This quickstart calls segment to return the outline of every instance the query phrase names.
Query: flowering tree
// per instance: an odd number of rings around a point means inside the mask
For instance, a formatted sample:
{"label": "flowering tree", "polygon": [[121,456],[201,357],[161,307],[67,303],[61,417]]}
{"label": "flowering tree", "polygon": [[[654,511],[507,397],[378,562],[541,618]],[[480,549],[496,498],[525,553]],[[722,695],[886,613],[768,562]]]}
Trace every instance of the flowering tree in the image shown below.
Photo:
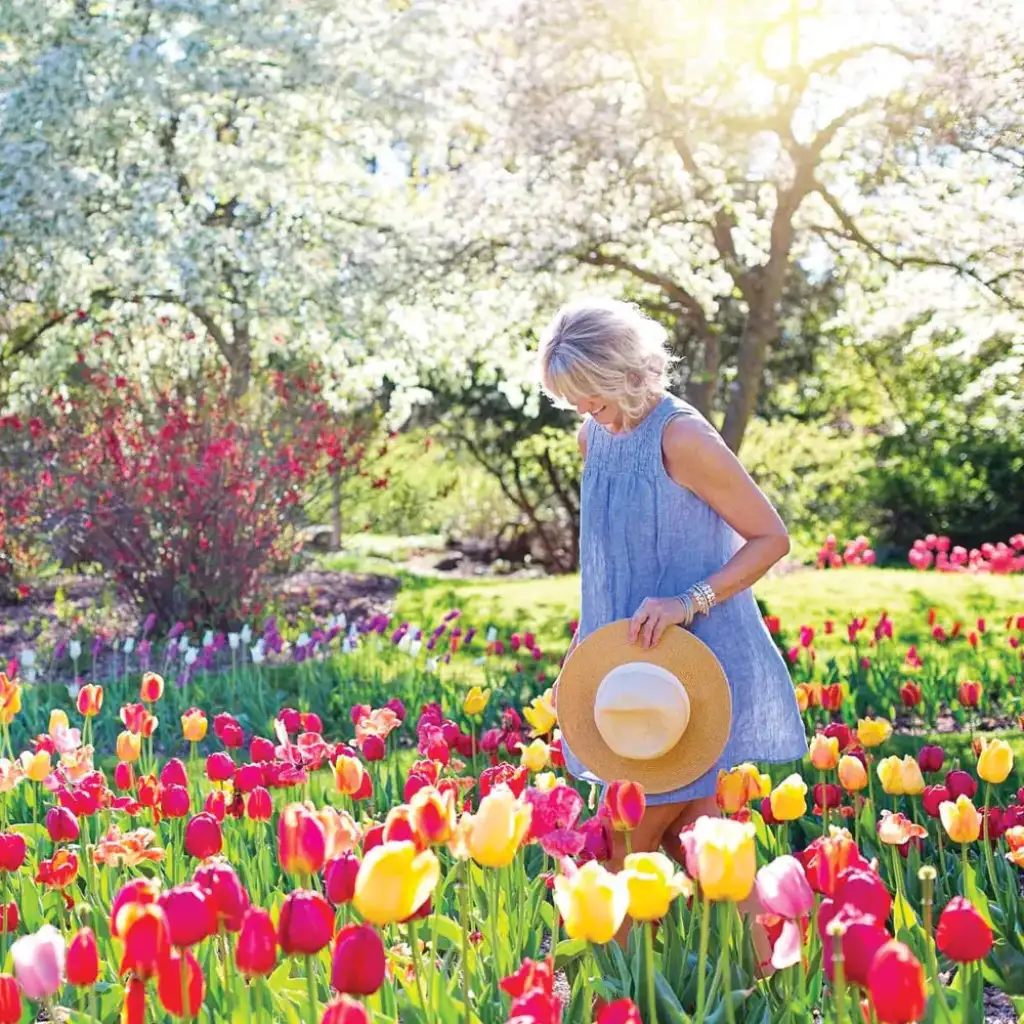
{"label": "flowering tree", "polygon": [[7,513],[6,531],[15,541],[45,537],[59,559],[97,562],[143,608],[165,619],[216,622],[238,615],[261,588],[269,571],[285,565],[297,550],[294,528],[302,519],[302,502],[312,486],[361,464],[366,441],[335,422],[316,382],[275,374],[270,385],[242,401],[227,393],[227,370],[209,374],[195,392],[167,388],[150,397],[135,383],[82,363],[70,388],[54,388],[28,417],[10,416],[0,419],[0,505]]}

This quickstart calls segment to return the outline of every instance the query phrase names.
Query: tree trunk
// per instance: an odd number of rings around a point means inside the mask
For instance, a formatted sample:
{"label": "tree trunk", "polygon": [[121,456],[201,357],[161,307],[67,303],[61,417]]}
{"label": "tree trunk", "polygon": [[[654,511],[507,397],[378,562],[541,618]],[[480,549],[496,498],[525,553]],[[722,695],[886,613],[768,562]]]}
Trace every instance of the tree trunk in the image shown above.
{"label": "tree trunk", "polygon": [[720,357],[719,338],[712,327],[701,333],[701,365],[692,367],[685,389],[686,399],[704,416],[710,420],[720,370]]}
{"label": "tree trunk", "polygon": [[737,377],[731,388],[731,392],[721,433],[728,447],[735,453],[739,452],[750,420],[754,413],[759,395],[768,348],[777,331],[777,312],[773,303],[769,308],[761,308],[768,304],[759,299],[747,318],[740,344],[737,362]]}
{"label": "tree trunk", "polygon": [[236,326],[229,365],[230,369],[229,388],[229,395],[235,399],[243,397],[247,392],[251,383],[252,363],[250,340],[247,326],[243,328]]}
{"label": "tree trunk", "polygon": [[331,483],[331,515],[332,525],[331,544],[334,551],[340,551],[342,544],[342,501],[341,470],[340,466],[337,471],[332,474]]}

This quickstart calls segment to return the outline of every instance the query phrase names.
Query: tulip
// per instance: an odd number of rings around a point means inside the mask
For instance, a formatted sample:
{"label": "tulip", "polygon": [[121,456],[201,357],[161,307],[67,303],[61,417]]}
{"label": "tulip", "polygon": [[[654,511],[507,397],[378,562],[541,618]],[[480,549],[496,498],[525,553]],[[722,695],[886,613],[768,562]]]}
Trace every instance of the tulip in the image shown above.
{"label": "tulip", "polygon": [[184,843],[186,852],[191,856],[197,859],[204,860],[221,852],[223,842],[223,838],[220,825],[214,816],[204,811],[198,814],[189,820],[185,829]]}
{"label": "tulip", "polygon": [[91,928],[81,927],[68,945],[66,960],[66,970],[67,980],[70,984],[81,987],[90,987],[97,981],[99,974],[99,958],[96,938]]}
{"label": "tulip", "polygon": [[191,708],[181,716],[181,726],[184,739],[191,743],[201,742],[206,736],[208,728],[208,721],[204,711],[197,708]]}
{"label": "tulip", "polygon": [[625,878],[629,895],[629,915],[637,921],[652,921],[660,919],[667,914],[670,903],[680,894],[693,895],[693,886],[689,879],[676,870],[674,862],[660,852],[630,854],[625,858],[623,874]]}
{"label": "tulip", "polygon": [[823,933],[823,942],[825,949],[824,964],[828,980],[834,980],[834,942],[827,941],[829,924],[834,923],[842,928],[842,953],[844,960],[844,975],[847,982],[866,987],[874,958],[878,951],[890,938],[884,926],[875,918],[862,912],[851,906],[843,906],[836,912],[834,902],[825,900],[819,909],[819,933]]}
{"label": "tulip", "polygon": [[257,786],[248,795],[246,806],[246,813],[251,820],[266,821],[272,817],[272,801],[269,791],[261,786]]}
{"label": "tulip", "polygon": [[756,870],[755,829],[752,823],[701,816],[692,829],[682,833],[680,839],[685,850],[688,865],[695,865],[696,871],[691,873],[697,880],[705,897],[714,901],[725,900],[738,902],[747,898],[753,888]]}
{"label": "tulip", "polygon": [[1013,768],[1014,757],[1012,748],[1006,741],[998,738],[987,741],[984,745],[978,762],[977,771],[980,778],[990,784],[1000,784],[1006,780]]}
{"label": "tulip", "polygon": [[769,797],[771,810],[775,819],[780,822],[796,820],[805,814],[807,810],[806,798],[807,788],[806,784],[798,773],[793,773],[777,785]]}
{"label": "tulip", "polygon": [[220,925],[229,932],[237,932],[241,926],[243,916],[249,905],[249,899],[246,892],[233,869],[226,863],[214,861],[203,865],[196,870],[192,879],[209,894]]}
{"label": "tulip", "polygon": [[523,715],[532,728],[532,733],[534,737],[546,735],[551,731],[557,722],[557,718],[552,701],[552,691],[549,687],[544,694],[535,698],[528,706],[523,709]]}
{"label": "tulip", "polygon": [[841,872],[835,885],[834,900],[837,907],[848,905],[854,907],[862,913],[873,916],[880,922],[887,921],[892,905],[892,897],[882,880],[873,870],[859,867],[850,867]]}
{"label": "tulip", "polygon": [[970,800],[964,795],[957,797],[955,802],[948,801],[941,804],[939,810],[942,823],[952,842],[967,843],[977,840],[981,830],[981,816]]}
{"label": "tulip", "polygon": [[563,919],[568,937],[598,944],[607,943],[616,935],[624,920],[631,901],[626,877],[612,874],[596,861],[590,861],[568,875],[560,875],[555,878],[554,900]]}
{"label": "tulip", "polygon": [[270,975],[275,968],[277,961],[277,933],[269,912],[261,908],[250,907],[245,913],[241,923],[235,955],[235,963],[239,970],[248,977]]}
{"label": "tulip", "polygon": [[206,759],[206,772],[208,779],[212,782],[223,782],[232,779],[235,771],[235,764],[230,754],[221,751],[209,755]]}
{"label": "tulip", "polygon": [[726,814],[738,814],[751,801],[760,796],[767,796],[771,788],[771,779],[766,775],[762,775],[753,764],[742,764],[730,771],[718,770],[718,782],[715,788],[715,801]]}
{"label": "tulip", "polygon": [[20,920],[18,906],[13,900],[5,905],[0,905],[0,933],[10,934],[18,930]]}
{"label": "tulip", "polygon": [[193,954],[186,950],[171,950],[161,965],[157,987],[157,992],[160,1003],[168,1013],[181,1017],[195,1017],[203,1003],[205,992],[205,979],[200,965]]}
{"label": "tulip", "polygon": [[116,742],[116,751],[119,761],[132,763],[139,759],[141,751],[141,735],[130,731],[126,730],[120,733]]}
{"label": "tulip", "polygon": [[792,856],[784,855],[758,870],[755,881],[759,900],[767,912],[782,919],[781,931],[773,944],[771,962],[776,969],[785,969],[802,961],[803,927],[800,922],[814,906],[814,894],[807,882],[802,865]]}
{"label": "tulip", "polygon": [[603,802],[613,828],[619,832],[632,831],[637,827],[642,819],[646,809],[646,798],[642,784],[620,780],[611,782],[605,790]]}
{"label": "tulip", "polygon": [[17,871],[25,862],[25,855],[28,849],[25,841],[25,837],[16,832],[5,832],[0,837],[0,871]]}
{"label": "tulip", "polygon": [[412,842],[420,850],[425,849],[428,844],[420,838],[413,826],[409,813],[409,808],[403,805],[391,808],[385,820],[382,838],[384,842]]}
{"label": "tulip", "polygon": [[103,687],[95,684],[86,684],[81,687],[77,699],[77,706],[79,713],[86,717],[93,717],[100,712],[103,702]]}
{"label": "tulip", "polygon": [[160,805],[162,814],[168,818],[180,818],[188,815],[190,807],[190,796],[187,788],[178,784],[166,787],[162,787],[160,795]]}
{"label": "tulip", "polygon": [[926,1010],[927,996],[925,972],[921,964],[907,947],[899,941],[890,940],[876,952],[869,971],[868,986],[871,1004],[880,1024],[911,1024],[922,1019]]}
{"label": "tulip", "polygon": [[349,756],[343,754],[337,758],[334,768],[335,784],[338,791],[344,795],[354,795],[359,791],[363,783],[363,778],[366,773],[361,762],[357,758]]}
{"label": "tulip", "polygon": [[867,787],[869,781],[865,767],[859,758],[849,755],[843,755],[838,764],[838,775],[841,786],[848,792],[858,792]]}
{"label": "tulip", "polygon": [[23,1014],[21,995],[17,982],[13,976],[6,974],[0,974],[0,1024],[19,1024]]}
{"label": "tulip", "polygon": [[285,955],[301,954],[309,956],[317,953],[329,944],[333,933],[334,913],[329,903],[318,893],[302,889],[292,891],[286,896],[281,908],[278,929],[278,941]]}
{"label": "tulip", "polygon": [[361,1004],[347,996],[343,995],[332,1000],[326,1006],[320,1024],[369,1024],[369,1019],[367,1012]]}
{"label": "tulip", "polygon": [[356,909],[364,919],[379,926],[406,920],[425,903],[436,886],[440,876],[440,866],[436,856],[429,850],[419,852],[412,842],[398,842],[379,845],[366,854],[357,874],[353,903]]}
{"label": "tulip", "polygon": [[550,759],[549,749],[543,739],[537,738],[524,748],[521,755],[521,764],[533,773],[538,773],[543,771],[548,767]]}
{"label": "tulip", "polygon": [[337,906],[349,903],[353,899],[360,863],[358,858],[352,852],[347,852],[338,857],[327,862],[324,869],[324,883],[325,893],[330,901]]}
{"label": "tulip", "polygon": [[463,827],[466,831],[466,842],[469,855],[481,866],[495,868],[504,867],[512,862],[529,830],[532,812],[531,805],[520,802],[506,786],[499,786],[482,799],[477,814],[465,816]]}
{"label": "tulip", "polygon": [[900,693],[901,701],[904,707],[911,708],[920,704],[923,698],[923,694],[921,686],[911,680],[907,680],[900,689]]}
{"label": "tulip", "polygon": [[836,768],[839,758],[839,746],[838,739],[834,737],[827,737],[821,734],[816,734],[811,741],[809,749],[809,758],[812,765],[820,771],[828,771]]}
{"label": "tulip", "polygon": [[341,930],[336,937],[332,963],[331,985],[339,993],[355,995],[372,995],[382,986],[385,976],[386,964],[384,947],[378,931],[368,925],[350,924]]}
{"label": "tulip", "polygon": [[369,733],[364,736],[360,742],[360,748],[364,758],[368,762],[377,762],[383,760],[387,753],[386,744],[384,738],[375,733]]}
{"label": "tulip", "polygon": [[122,972],[130,969],[144,979],[151,977],[155,974],[168,949],[169,941],[167,918],[162,908],[154,903],[128,902],[117,911],[115,921],[117,933],[124,943],[124,954],[121,966]]}
{"label": "tulip", "polygon": [[932,773],[940,771],[944,762],[945,753],[941,746],[933,745],[925,745],[920,750],[918,754],[918,763],[922,771],[926,773]]}
{"label": "tulip", "polygon": [[125,988],[124,1005],[122,1009],[121,1024],[144,1024],[146,1013],[146,985],[143,979],[133,976],[128,978]]}
{"label": "tulip", "polygon": [[892,730],[892,726],[888,721],[881,719],[862,719],[858,721],[857,737],[862,746],[869,748],[878,746],[890,737]]}
{"label": "tulip", "polygon": [[31,1000],[38,1001],[49,999],[58,992],[64,980],[65,962],[65,939],[52,925],[45,924],[34,934],[24,936],[15,941],[10,950],[13,961],[15,976],[24,994]]}
{"label": "tulip", "polygon": [[209,894],[197,884],[191,883],[178,886],[160,895],[159,904],[165,914],[168,930],[168,939],[171,945],[181,948],[196,944],[217,931],[217,917]]}
{"label": "tulip", "polygon": [[965,707],[974,708],[979,705],[982,693],[982,684],[978,681],[962,681],[958,689],[958,699],[961,705]]}
{"label": "tulip", "polygon": [[135,779],[134,770],[131,764],[125,762],[119,761],[115,767],[114,774],[114,779],[116,788],[121,791],[128,791],[133,789],[135,785]]}
{"label": "tulip", "polygon": [[949,959],[961,963],[968,963],[986,958],[993,945],[994,939],[992,930],[976,907],[967,899],[956,895],[946,906],[939,918],[936,931],[936,943],[940,951]]}
{"label": "tulip", "polygon": [[78,823],[74,815],[64,807],[51,807],[47,812],[45,818],[45,825],[51,841],[55,843],[64,842],[73,842],[79,838],[80,830]]}
{"label": "tulip", "polygon": [[946,786],[942,785],[927,786],[922,796],[922,805],[925,811],[931,818],[939,818],[941,804],[951,800],[951,795]]}
{"label": "tulip", "polygon": [[946,777],[945,784],[950,793],[950,797],[954,800],[962,795],[972,800],[977,792],[977,781],[968,773],[961,770],[949,771]]}
{"label": "tulip", "polygon": [[27,778],[34,782],[42,782],[51,774],[51,758],[50,751],[42,749],[34,753],[26,753],[22,755],[23,769]]}
{"label": "tulip", "polygon": [[490,692],[482,690],[479,686],[474,686],[469,690],[463,704],[463,710],[466,715],[470,717],[474,717],[482,714],[486,707],[490,696]]}
{"label": "tulip", "polygon": [[319,872],[325,862],[326,848],[326,837],[323,825],[315,814],[302,804],[292,803],[284,808],[279,819],[278,834],[278,852],[282,869],[288,873],[301,874],[311,874]]}
{"label": "tulip", "polygon": [[457,819],[454,793],[449,792],[443,794],[432,787],[428,786],[419,790],[413,797],[409,807],[409,820],[415,837],[420,841],[418,845],[427,846],[447,843],[454,833]]}
{"label": "tulip", "polygon": [[883,810],[877,825],[877,830],[879,838],[884,844],[901,846],[915,838],[927,838],[927,829],[909,820],[901,812],[894,813],[888,810]]}
{"label": "tulip", "polygon": [[144,702],[149,703],[153,703],[160,700],[163,694],[164,688],[164,678],[155,672],[145,672],[142,678],[140,686],[140,699]]}
{"label": "tulip", "polygon": [[911,755],[905,755],[902,759],[895,756],[884,758],[877,765],[877,773],[886,793],[892,795],[918,795],[924,792],[925,784],[918,762]]}

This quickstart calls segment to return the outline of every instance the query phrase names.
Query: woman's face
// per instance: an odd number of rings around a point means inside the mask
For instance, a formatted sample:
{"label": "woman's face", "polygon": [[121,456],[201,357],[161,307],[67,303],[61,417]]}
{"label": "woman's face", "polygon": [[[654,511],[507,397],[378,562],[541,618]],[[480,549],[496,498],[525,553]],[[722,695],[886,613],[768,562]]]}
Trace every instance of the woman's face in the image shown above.
{"label": "woman's face", "polygon": [[616,428],[621,426],[624,420],[621,408],[613,399],[601,397],[589,397],[576,400],[574,404],[577,411],[581,416],[589,416],[604,427],[611,428]]}

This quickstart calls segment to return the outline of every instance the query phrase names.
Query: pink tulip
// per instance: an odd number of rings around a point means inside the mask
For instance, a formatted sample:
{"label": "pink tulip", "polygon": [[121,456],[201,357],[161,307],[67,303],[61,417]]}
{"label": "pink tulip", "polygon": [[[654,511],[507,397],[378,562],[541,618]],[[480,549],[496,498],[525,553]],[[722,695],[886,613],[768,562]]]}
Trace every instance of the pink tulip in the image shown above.
{"label": "pink tulip", "polygon": [[801,962],[803,926],[799,922],[801,918],[810,913],[814,906],[814,894],[807,881],[804,870],[799,861],[789,855],[784,855],[758,870],[756,878],[756,886],[759,899],[766,911],[784,919],[782,931],[773,949],[772,965],[781,970]]}
{"label": "pink tulip", "polygon": [[65,939],[52,925],[43,925],[36,933],[19,938],[11,948],[15,976],[26,996],[37,1001],[46,999],[56,994],[63,984],[65,968]]}

